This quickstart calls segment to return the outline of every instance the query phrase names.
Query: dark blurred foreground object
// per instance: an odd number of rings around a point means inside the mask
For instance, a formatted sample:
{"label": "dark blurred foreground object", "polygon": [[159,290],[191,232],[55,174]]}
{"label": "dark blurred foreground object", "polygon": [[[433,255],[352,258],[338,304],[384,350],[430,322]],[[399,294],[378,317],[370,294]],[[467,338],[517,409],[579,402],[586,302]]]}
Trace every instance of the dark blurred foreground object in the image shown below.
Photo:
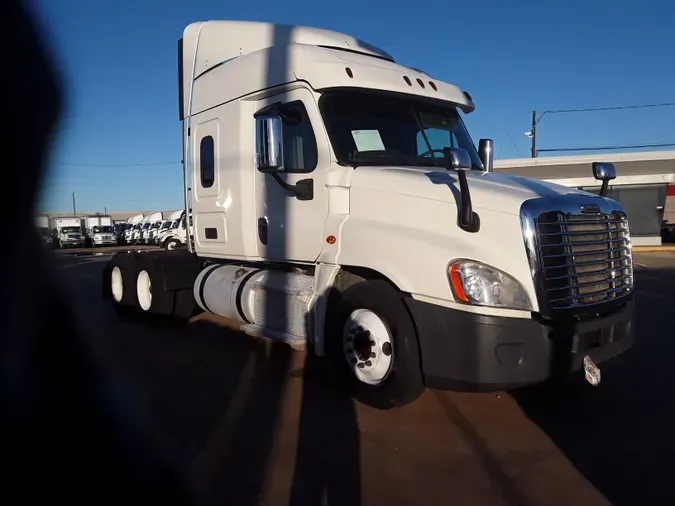
{"label": "dark blurred foreground object", "polygon": [[21,0],[10,0],[2,4],[2,47],[10,48],[4,55],[5,107],[9,108],[10,137],[7,143],[11,155],[4,174],[6,191],[2,204],[3,212],[15,216],[13,241],[5,243],[0,251],[3,297],[0,305],[2,329],[2,411],[0,415],[2,438],[0,453],[4,462],[2,489],[5,504],[37,504],[39,499],[64,500],[70,504],[126,504],[130,499],[142,504],[189,504],[188,495],[179,477],[158,455],[127,407],[114,382],[87,347],[82,327],[49,269],[49,259],[33,226],[33,215],[51,138],[54,133],[61,110],[61,90],[33,21]]}

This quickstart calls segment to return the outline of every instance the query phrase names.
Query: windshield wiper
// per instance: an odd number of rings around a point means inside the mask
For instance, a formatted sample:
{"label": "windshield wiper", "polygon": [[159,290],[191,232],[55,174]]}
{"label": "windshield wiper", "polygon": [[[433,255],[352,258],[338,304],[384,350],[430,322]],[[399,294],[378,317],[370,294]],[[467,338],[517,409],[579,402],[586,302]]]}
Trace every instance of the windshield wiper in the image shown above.
{"label": "windshield wiper", "polygon": [[348,160],[348,164],[356,169],[358,165],[362,165],[374,162],[379,162],[375,164],[377,165],[383,164],[380,162],[386,162],[387,164],[398,165],[414,165],[412,160],[418,158],[389,152],[368,152],[367,154],[351,155]]}

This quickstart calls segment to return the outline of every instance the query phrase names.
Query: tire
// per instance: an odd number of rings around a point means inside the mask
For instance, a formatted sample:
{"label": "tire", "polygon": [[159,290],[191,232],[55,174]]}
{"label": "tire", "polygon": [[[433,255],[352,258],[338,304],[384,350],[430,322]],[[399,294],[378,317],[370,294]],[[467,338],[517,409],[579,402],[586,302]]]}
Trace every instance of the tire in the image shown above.
{"label": "tire", "polygon": [[194,299],[193,290],[179,290],[175,292],[174,310],[173,315],[180,320],[187,320],[191,318],[195,312],[196,304]]}
{"label": "tire", "polygon": [[180,244],[181,243],[177,240],[173,238],[166,240],[164,244],[164,248],[168,251],[172,251],[176,249]]}
{"label": "tire", "polygon": [[154,257],[148,256],[140,259],[136,285],[137,296],[139,301],[139,306],[141,310],[148,313],[157,315],[168,316],[172,314],[174,307],[174,301],[175,293],[164,289],[163,269],[154,261]]}
{"label": "tire", "polygon": [[381,410],[404,406],[416,400],[424,391],[418,340],[413,322],[404,303],[402,293],[384,280],[368,280],[353,285],[341,292],[333,292],[329,304],[326,333],[326,349],[337,370],[338,375],[355,399],[367,405]]}
{"label": "tire", "polygon": [[112,304],[116,307],[122,307],[137,310],[139,306],[136,290],[136,280],[138,273],[138,261],[135,255],[122,253],[113,256],[106,270],[109,276],[110,297]]}

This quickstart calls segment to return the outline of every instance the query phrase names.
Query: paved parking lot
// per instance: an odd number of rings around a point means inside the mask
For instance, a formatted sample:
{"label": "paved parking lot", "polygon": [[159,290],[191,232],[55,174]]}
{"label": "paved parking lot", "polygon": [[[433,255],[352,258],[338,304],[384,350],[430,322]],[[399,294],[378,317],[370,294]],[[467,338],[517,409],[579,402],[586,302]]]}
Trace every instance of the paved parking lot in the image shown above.
{"label": "paved parking lot", "polygon": [[675,404],[675,252],[636,254],[637,308],[637,339],[633,350],[602,367],[602,385],[595,389],[579,378],[565,389],[532,387],[509,393],[474,394],[428,391],[417,402],[398,411],[379,412],[353,402],[335,385],[318,360],[280,345],[240,335],[205,318],[182,328],[153,328],[119,320],[100,298],[100,274],[107,256],[73,256],[58,252],[53,256],[79,310],[93,321],[89,343],[115,366],[147,413],[149,423],[171,458],[181,466],[207,504],[299,504],[530,505],[675,504],[672,479],[675,474]]}

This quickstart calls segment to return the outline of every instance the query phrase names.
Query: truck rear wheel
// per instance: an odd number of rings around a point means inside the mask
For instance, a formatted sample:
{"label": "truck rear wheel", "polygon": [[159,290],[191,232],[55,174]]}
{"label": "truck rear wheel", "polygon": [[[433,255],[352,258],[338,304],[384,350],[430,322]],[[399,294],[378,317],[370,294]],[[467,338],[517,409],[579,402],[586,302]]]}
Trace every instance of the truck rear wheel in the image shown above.
{"label": "truck rear wheel", "polygon": [[174,291],[164,290],[164,280],[162,276],[162,268],[155,263],[151,257],[147,260],[141,259],[136,283],[136,290],[140,308],[145,312],[160,315],[167,316],[172,314],[174,305]]}
{"label": "truck rear wheel", "polygon": [[110,292],[112,304],[117,308],[123,307],[133,309],[138,308],[138,303],[136,287],[136,280],[138,273],[138,262],[134,255],[121,253],[112,256],[108,270]]}
{"label": "truck rear wheel", "polygon": [[327,350],[335,364],[342,381],[346,383],[350,391],[357,400],[378,409],[389,409],[407,404],[418,398],[424,390],[419,349],[415,327],[404,303],[402,293],[385,281],[379,280],[369,280],[350,286],[341,293],[335,293],[331,301],[326,330]]}

